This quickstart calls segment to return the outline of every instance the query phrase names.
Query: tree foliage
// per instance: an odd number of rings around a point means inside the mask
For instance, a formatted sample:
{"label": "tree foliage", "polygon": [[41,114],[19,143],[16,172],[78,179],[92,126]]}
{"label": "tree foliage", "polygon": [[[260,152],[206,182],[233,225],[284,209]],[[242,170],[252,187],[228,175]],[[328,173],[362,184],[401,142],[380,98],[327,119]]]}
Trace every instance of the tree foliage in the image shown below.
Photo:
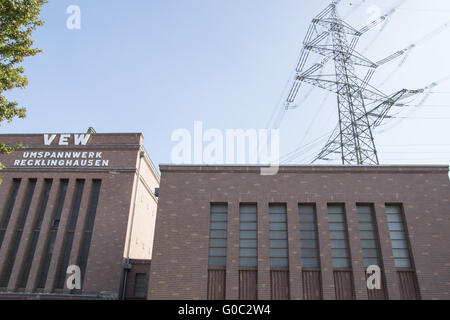
{"label": "tree foliage", "polygon": [[[4,121],[11,122],[15,117],[24,118],[27,110],[23,107],[19,107],[18,103],[14,101],[9,101],[4,95],[5,92],[17,88],[25,88],[29,82],[24,74],[24,69],[21,65],[25,58],[39,54],[41,50],[33,47],[34,42],[31,38],[33,32],[38,27],[43,25],[43,21],[39,19],[40,11],[47,0],[0,0],[0,123]],[[0,142],[0,154],[11,153],[17,146],[8,146]],[[0,169],[3,167],[0,162]]]}

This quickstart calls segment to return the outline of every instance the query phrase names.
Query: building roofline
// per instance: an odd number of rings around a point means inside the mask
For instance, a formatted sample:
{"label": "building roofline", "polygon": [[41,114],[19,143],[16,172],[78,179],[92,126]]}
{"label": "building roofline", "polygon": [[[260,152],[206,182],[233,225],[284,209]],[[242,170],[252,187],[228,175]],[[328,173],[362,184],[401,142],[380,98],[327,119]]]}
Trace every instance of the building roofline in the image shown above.
{"label": "building roofline", "polygon": [[[428,173],[432,172],[447,173],[449,172],[449,165],[378,165],[374,166],[340,165],[279,165],[279,172],[283,173],[304,172],[386,172],[409,173],[413,173],[424,172]],[[260,172],[260,168],[268,168],[267,166],[257,165],[184,165],[160,164],[159,166],[161,174],[163,172]]]}
{"label": "building roofline", "polygon": [[103,133],[99,132],[95,133],[81,132],[69,132],[63,131],[65,132],[52,132],[32,133],[0,133],[0,136],[29,136],[33,135],[54,134],[81,134],[102,135],[144,135],[140,132],[120,132],[110,133],[112,132],[107,133]]}

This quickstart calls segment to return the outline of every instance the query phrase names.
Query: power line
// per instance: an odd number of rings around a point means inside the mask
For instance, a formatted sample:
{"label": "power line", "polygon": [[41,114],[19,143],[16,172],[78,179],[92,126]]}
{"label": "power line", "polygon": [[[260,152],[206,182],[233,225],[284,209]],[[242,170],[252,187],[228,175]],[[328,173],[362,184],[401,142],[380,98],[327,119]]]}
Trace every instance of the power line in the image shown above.
{"label": "power line", "polygon": [[425,120],[450,120],[450,117],[405,117],[392,116],[392,118],[399,119],[408,119]]}

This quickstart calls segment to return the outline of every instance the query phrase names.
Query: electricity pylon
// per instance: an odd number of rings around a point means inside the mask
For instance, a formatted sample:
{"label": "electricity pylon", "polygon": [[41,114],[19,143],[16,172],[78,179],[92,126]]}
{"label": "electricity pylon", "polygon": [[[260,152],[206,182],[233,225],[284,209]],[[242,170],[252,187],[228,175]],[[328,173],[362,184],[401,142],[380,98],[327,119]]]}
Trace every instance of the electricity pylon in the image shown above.
{"label": "electricity pylon", "polygon": [[[383,22],[389,14],[383,16],[373,21],[364,28],[357,30],[339,17],[336,7],[339,1],[335,0],[323,11],[313,19],[303,43],[303,49],[296,70],[292,85],[285,103],[285,108],[289,110],[298,93],[301,84],[305,82],[337,94],[339,122],[337,127],[315,160],[329,160],[340,153],[342,164],[373,165],[378,165],[379,161],[372,131],[388,116],[389,109],[401,100],[424,91],[403,89],[389,96],[368,84],[376,68],[404,54],[407,49],[399,51],[377,62],[373,62],[355,50],[360,37],[368,31]],[[319,55],[320,59],[308,68],[304,68],[311,54]],[[360,78],[356,73],[365,73],[365,78]],[[327,74],[325,70],[325,66],[332,70]],[[330,66],[331,62],[335,64]]]}

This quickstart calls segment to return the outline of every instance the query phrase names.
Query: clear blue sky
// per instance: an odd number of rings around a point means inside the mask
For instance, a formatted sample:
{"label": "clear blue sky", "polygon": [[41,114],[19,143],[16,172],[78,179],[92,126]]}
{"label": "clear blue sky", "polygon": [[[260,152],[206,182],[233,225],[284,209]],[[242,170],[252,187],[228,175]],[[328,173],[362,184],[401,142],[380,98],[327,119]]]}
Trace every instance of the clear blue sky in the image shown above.
{"label": "clear blue sky", "polygon": [[[99,132],[143,132],[145,145],[155,164],[171,163],[171,134],[177,127],[192,130],[194,120],[202,120],[206,129],[264,128],[277,104],[298,57],[303,39],[312,18],[329,4],[330,0],[138,0],[122,1],[100,0],[50,0],[41,13],[46,25],[34,34],[35,44],[45,52],[26,60],[25,68],[30,84],[25,90],[16,90],[8,95],[28,107],[27,119],[1,124],[0,133],[84,132],[91,125]],[[375,135],[382,163],[450,164],[450,80],[435,88],[429,100],[412,114],[405,110],[403,114],[417,118],[428,117],[432,119],[393,120]],[[450,2],[446,0],[408,0],[392,17],[380,35],[374,30],[365,35],[357,49],[362,51],[368,44],[373,43],[366,55],[375,61],[409,45],[450,19]],[[450,74],[450,27],[413,50],[407,61],[381,89],[388,94],[403,88],[418,89]],[[281,155],[321,136],[335,126],[337,119],[336,98],[330,94],[325,105],[317,111],[327,93],[316,88],[308,100],[296,109],[288,111],[281,125]],[[347,21],[359,29],[369,20],[368,6],[378,5],[384,15],[399,0],[351,1],[347,0],[338,5],[342,15],[352,12]],[[82,10],[81,30],[66,29],[67,6],[77,4]],[[398,65],[398,60],[378,69],[371,85],[378,85]],[[325,141],[315,144],[315,149],[300,154],[291,163],[308,163]],[[300,91],[300,97],[310,89],[306,86]]]}

